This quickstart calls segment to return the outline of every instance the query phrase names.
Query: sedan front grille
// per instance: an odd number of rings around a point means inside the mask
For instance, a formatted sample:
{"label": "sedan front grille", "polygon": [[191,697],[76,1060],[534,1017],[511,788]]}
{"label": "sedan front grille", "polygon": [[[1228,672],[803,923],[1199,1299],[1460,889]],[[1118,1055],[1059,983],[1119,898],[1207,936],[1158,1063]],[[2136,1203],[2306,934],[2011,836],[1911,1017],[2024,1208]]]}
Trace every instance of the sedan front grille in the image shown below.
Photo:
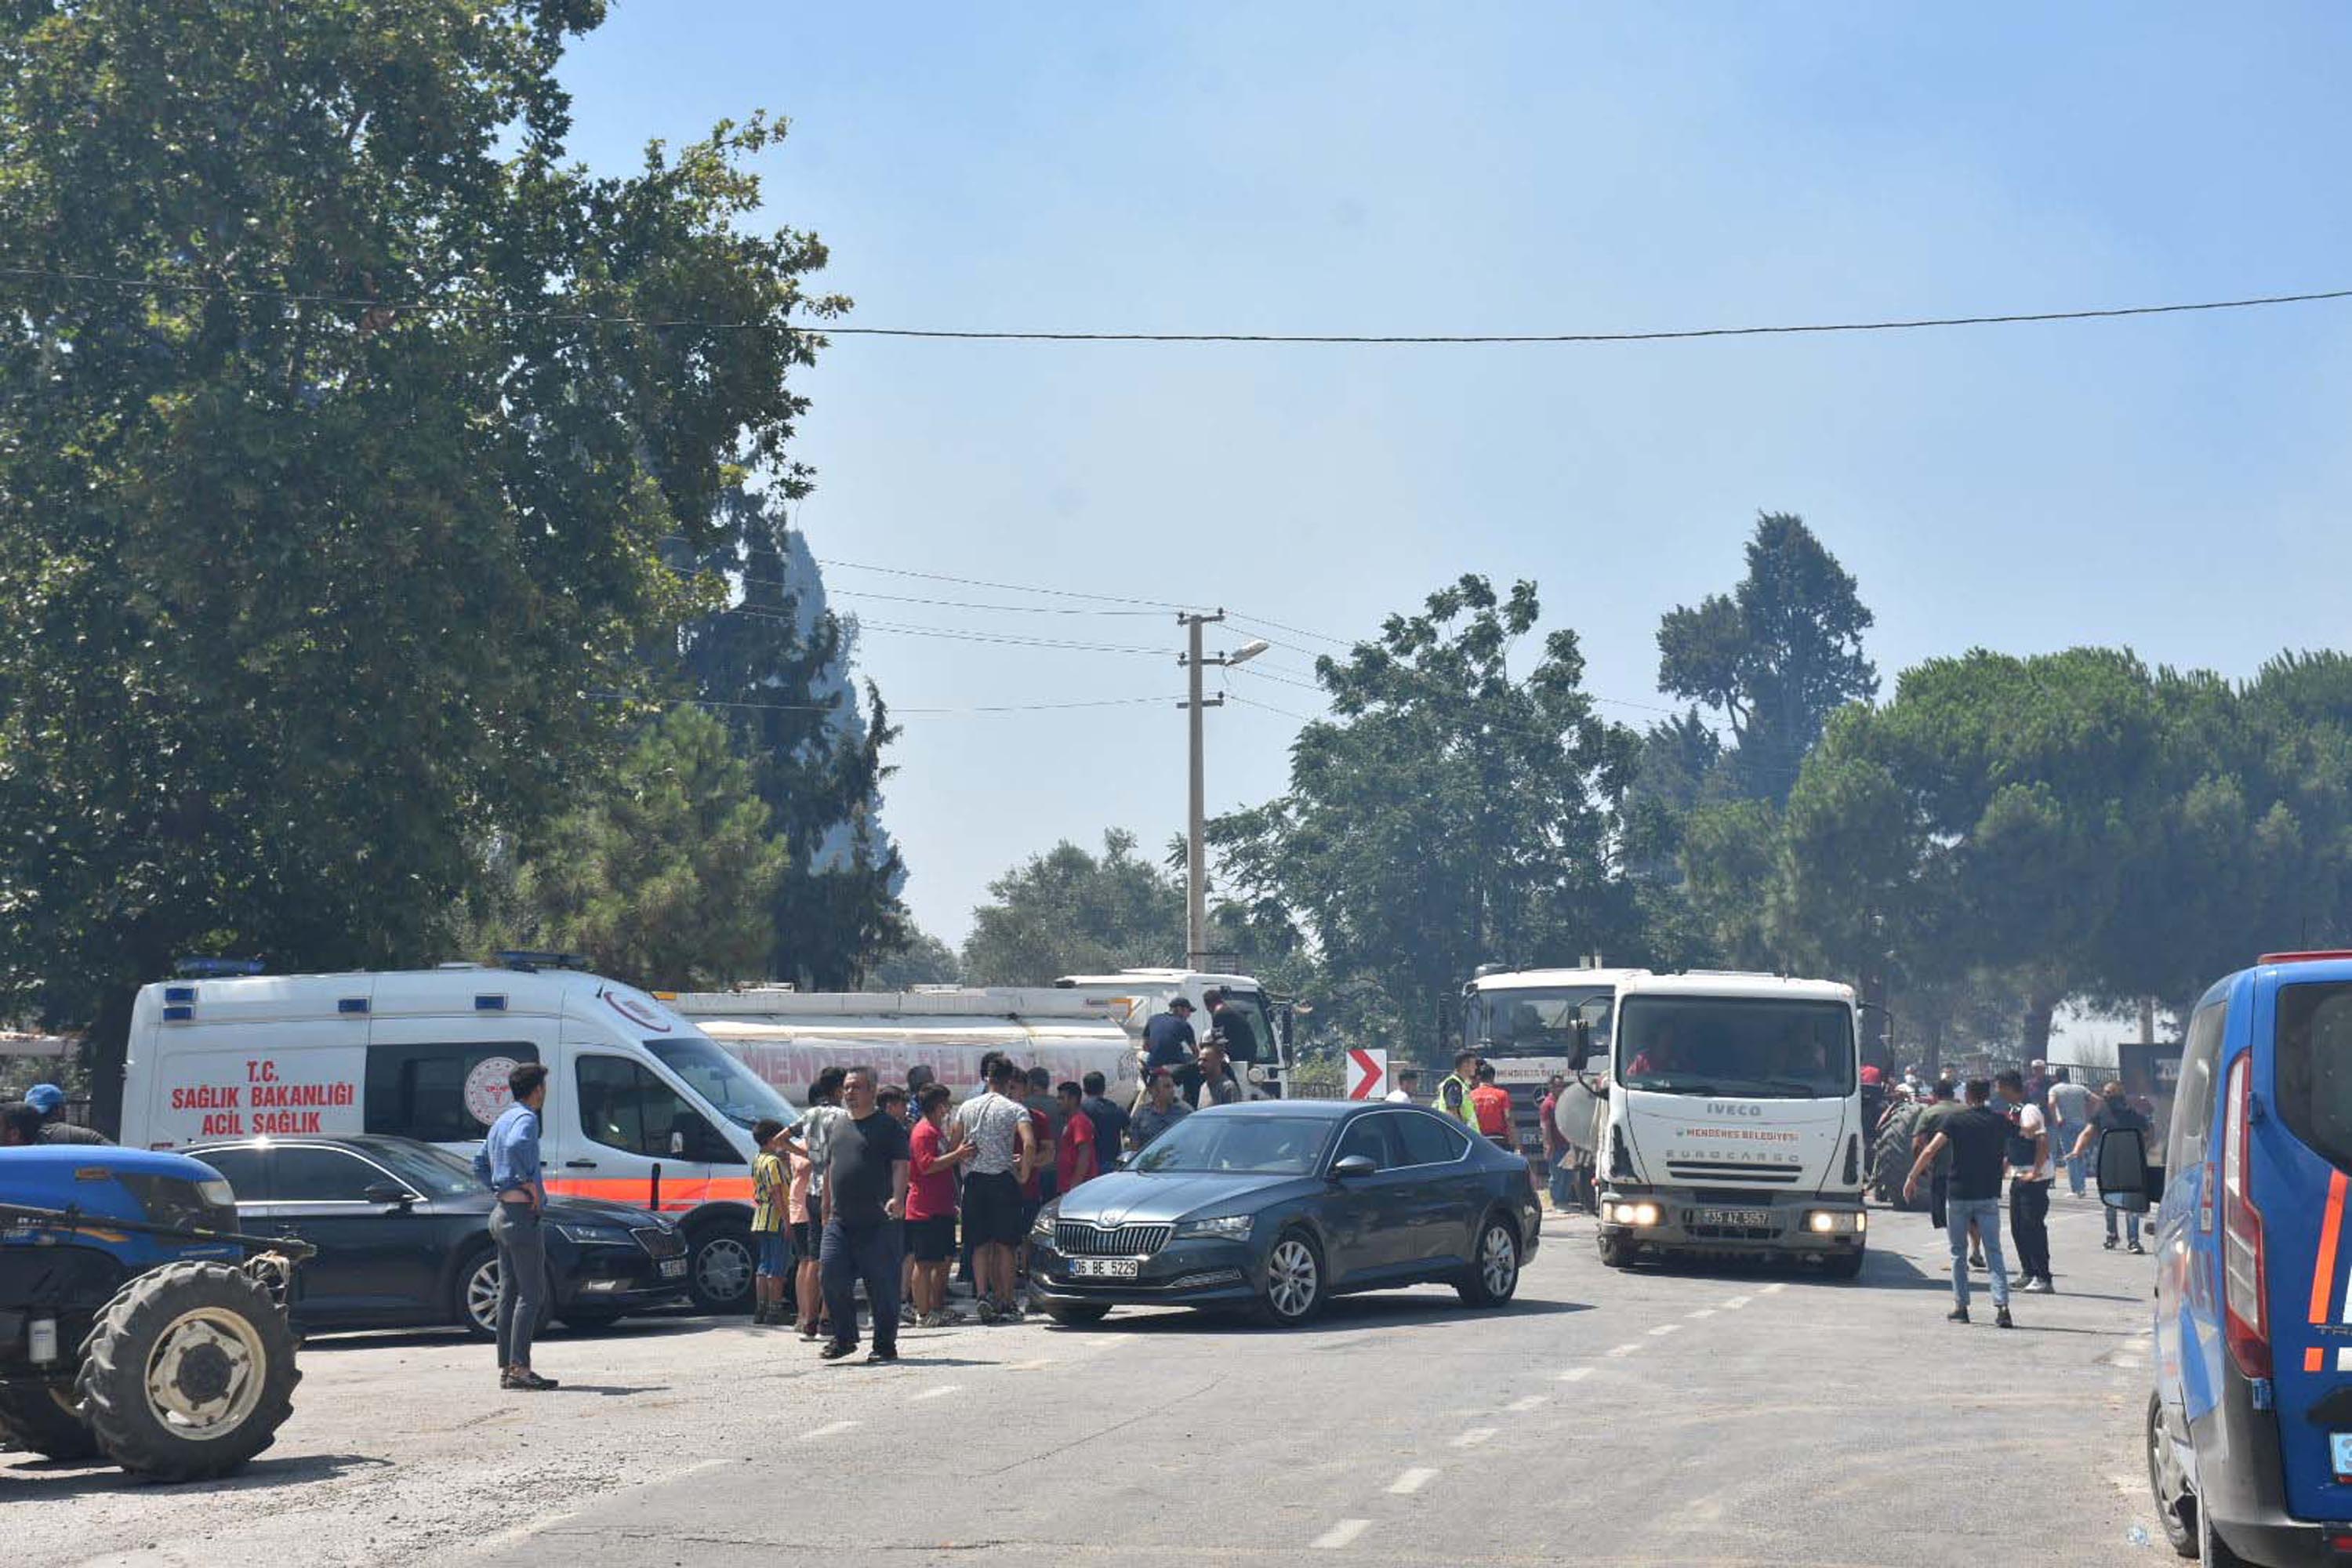
{"label": "sedan front grille", "polygon": [[1067,1256],[1103,1257],[1148,1257],[1157,1252],[1169,1239],[1172,1227],[1168,1224],[1137,1224],[1108,1227],[1088,1223],[1065,1220],[1057,1222],[1055,1231],[1055,1249]]}
{"label": "sedan front grille", "polygon": [[650,1256],[658,1258],[676,1257],[686,1251],[684,1241],[674,1228],[635,1227],[630,1234]]}

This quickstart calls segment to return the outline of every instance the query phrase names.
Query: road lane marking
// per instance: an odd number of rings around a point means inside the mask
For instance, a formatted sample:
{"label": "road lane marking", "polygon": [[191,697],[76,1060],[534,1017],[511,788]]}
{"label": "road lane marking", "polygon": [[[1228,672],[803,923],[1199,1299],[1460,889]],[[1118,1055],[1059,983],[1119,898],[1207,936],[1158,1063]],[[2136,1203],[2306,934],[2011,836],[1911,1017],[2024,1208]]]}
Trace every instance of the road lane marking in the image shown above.
{"label": "road lane marking", "polygon": [[1310,1543],[1313,1549],[1336,1550],[1349,1546],[1371,1525],[1372,1521],[1365,1518],[1352,1518],[1342,1520]]}
{"label": "road lane marking", "polygon": [[1752,1297],[1741,1295],[1726,1300],[1721,1305],[1726,1310],[1738,1310],[1750,1303]]}
{"label": "road lane marking", "polygon": [[1662,1337],[1680,1331],[1682,1325],[1675,1323],[1664,1323],[1653,1327],[1646,1331],[1653,1337]]}
{"label": "road lane marking", "polygon": [[945,1397],[958,1392],[960,1385],[950,1384],[933,1387],[910,1395],[910,1402],[919,1402]]}
{"label": "road lane marking", "polygon": [[1717,1309],[1712,1308],[1701,1308],[1688,1313],[1687,1317],[1694,1320],[1702,1320],[1710,1318],[1717,1315]]}
{"label": "road lane marking", "polygon": [[1522,1414],[1533,1411],[1546,1404],[1549,1396],[1539,1394],[1529,1394],[1511,1403],[1505,1408],[1511,1413]]}
{"label": "road lane marking", "polygon": [[1611,1358],[1621,1358],[1630,1354],[1643,1348],[1641,1342],[1633,1342],[1612,1348],[1605,1353]]}
{"label": "road lane marking", "polygon": [[1451,1446],[1457,1447],[1469,1447],[1483,1444],[1497,1435],[1498,1427],[1474,1427],[1462,1433],[1451,1440]]}
{"label": "road lane marking", "polygon": [[860,1425],[856,1420],[840,1420],[803,1432],[801,1436],[803,1439],[812,1440],[843,1434]]}
{"label": "road lane marking", "polygon": [[1588,1366],[1569,1369],[1558,1373],[1558,1381],[1564,1383],[1574,1383],[1581,1381],[1590,1375],[1592,1369]]}
{"label": "road lane marking", "polygon": [[1782,1292],[1786,1288],[1786,1282],[1773,1282],[1762,1288],[1759,1293],[1764,1294],[1775,1294]]}
{"label": "road lane marking", "polygon": [[1020,1372],[1043,1370],[1054,1363],[1049,1358],[1040,1358],[1005,1364],[1003,1370]]}
{"label": "road lane marking", "polygon": [[1432,1468],[1412,1468],[1403,1471],[1385,1490],[1393,1495],[1411,1495],[1416,1493],[1441,1473],[1438,1469]]}

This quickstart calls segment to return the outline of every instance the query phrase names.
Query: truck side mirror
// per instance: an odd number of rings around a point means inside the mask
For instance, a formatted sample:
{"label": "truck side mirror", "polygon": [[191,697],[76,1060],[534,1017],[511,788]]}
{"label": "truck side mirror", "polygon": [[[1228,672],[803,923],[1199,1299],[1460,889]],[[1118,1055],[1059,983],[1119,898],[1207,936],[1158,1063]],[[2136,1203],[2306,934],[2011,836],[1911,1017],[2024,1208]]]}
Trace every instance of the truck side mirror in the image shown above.
{"label": "truck side mirror", "polygon": [[2102,1134],[2096,1152],[2097,1184],[2102,1204],[2110,1208],[2136,1214],[2148,1212],[2153,1199],[2160,1194],[2163,1183],[2162,1171],[2148,1164],[2146,1134],[2137,1128],[2113,1128]]}

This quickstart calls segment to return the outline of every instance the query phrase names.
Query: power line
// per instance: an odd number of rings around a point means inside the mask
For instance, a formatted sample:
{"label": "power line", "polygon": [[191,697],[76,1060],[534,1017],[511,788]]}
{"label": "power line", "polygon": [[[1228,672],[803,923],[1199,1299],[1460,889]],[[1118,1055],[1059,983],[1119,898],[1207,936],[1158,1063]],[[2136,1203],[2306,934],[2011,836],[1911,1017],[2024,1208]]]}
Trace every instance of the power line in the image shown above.
{"label": "power line", "polygon": [[[1182,701],[1181,695],[1168,695],[1012,704],[995,704],[963,707],[904,707],[885,704],[893,719],[905,716],[935,717],[999,714],[1144,705]],[[846,710],[842,704],[758,703],[713,700],[682,699],[678,700],[646,700],[650,706],[669,708],[688,706],[734,710],[835,713]],[[642,700],[619,692],[596,692],[589,695],[600,700],[634,701]]]}
{"label": "power line", "polygon": [[[856,623],[860,630],[994,645],[1044,648],[1055,650],[1129,654],[1172,659],[1172,649],[1138,645],[1122,645],[1064,639],[1039,638],[963,628],[909,626],[859,618]],[[755,606],[737,605],[719,609],[712,614],[796,626],[798,618]]]}
{"label": "power line", "polygon": [[[1818,335],[2136,318],[2352,300],[2352,288],[2160,304],[1833,321],[1605,331],[1468,333],[1313,333],[953,329],[801,324],[795,329],[831,337],[855,336],[926,341],[1388,346],[1551,345],[1643,342],[1783,335]],[[379,310],[499,315],[548,321],[714,331],[794,329],[794,323],[771,320],[742,321],[631,316],[553,307],[534,309],[497,302],[430,298],[400,300],[26,267],[0,267],[0,275],[109,287],[128,291],[171,292]]]}

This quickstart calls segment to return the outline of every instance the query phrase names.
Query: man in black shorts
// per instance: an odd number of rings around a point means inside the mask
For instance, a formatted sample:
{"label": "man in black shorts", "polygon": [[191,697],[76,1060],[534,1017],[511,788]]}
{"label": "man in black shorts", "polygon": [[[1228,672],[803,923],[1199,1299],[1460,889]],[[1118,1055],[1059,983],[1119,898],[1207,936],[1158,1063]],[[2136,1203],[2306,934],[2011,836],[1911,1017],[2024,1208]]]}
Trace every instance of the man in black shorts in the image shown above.
{"label": "man in black shorts", "polygon": [[989,1064],[988,1089],[958,1108],[950,1123],[952,1142],[973,1145],[963,1196],[963,1225],[976,1247],[975,1268],[981,1322],[1018,1321],[1020,1311],[1015,1297],[1015,1250],[1025,1237],[1022,1187],[1035,1157],[1035,1139],[1028,1109],[1015,1098],[1017,1071],[1001,1057]]}

